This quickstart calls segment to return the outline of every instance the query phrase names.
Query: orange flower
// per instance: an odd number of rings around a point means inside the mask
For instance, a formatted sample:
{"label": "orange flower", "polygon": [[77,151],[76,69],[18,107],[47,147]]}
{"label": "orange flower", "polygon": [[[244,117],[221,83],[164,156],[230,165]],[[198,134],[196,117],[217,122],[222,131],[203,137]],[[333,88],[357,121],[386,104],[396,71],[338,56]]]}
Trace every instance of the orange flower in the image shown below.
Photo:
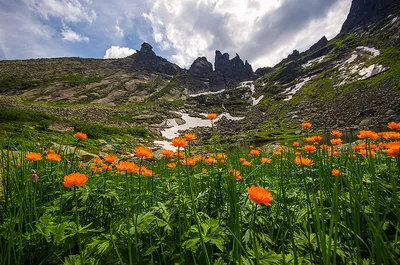
{"label": "orange flower", "polygon": [[116,166],[117,170],[120,171],[127,171],[131,173],[136,173],[138,169],[137,165],[133,162],[125,161],[120,161]]}
{"label": "orange flower", "polygon": [[342,136],[342,132],[341,132],[338,130],[332,130],[331,133],[331,135],[337,138],[341,138]]}
{"label": "orange flower", "polygon": [[74,186],[82,186],[87,182],[88,178],[86,174],[76,173],[72,173],[64,177],[63,185],[68,188],[72,188]]}
{"label": "orange flower", "polygon": [[42,160],[42,155],[38,153],[30,152],[25,156],[25,160],[28,161],[38,161]]}
{"label": "orange flower", "polygon": [[184,153],[179,151],[180,152],[175,152],[175,154],[174,155],[179,158],[184,158]]}
{"label": "orange flower", "polygon": [[316,151],[316,147],[311,145],[306,145],[303,147],[306,152],[311,153],[315,152]]}
{"label": "orange flower", "polygon": [[241,180],[243,178],[240,176],[240,172],[241,171],[232,169],[229,171],[229,175],[232,176],[237,180]]}
{"label": "orange flower", "polygon": [[313,160],[305,157],[297,156],[294,161],[297,165],[302,165],[309,166],[309,167],[313,165]]}
{"label": "orange flower", "polygon": [[227,154],[222,153],[218,153],[217,155],[217,159],[220,160],[225,160],[227,156],[225,155]]}
{"label": "orange flower", "polygon": [[218,115],[215,113],[209,113],[207,116],[208,119],[211,120],[215,120],[216,119]]}
{"label": "orange flower", "polygon": [[313,142],[317,143],[322,140],[322,137],[320,136],[310,136],[312,137],[307,137],[306,140],[306,142]]}
{"label": "orange flower", "polygon": [[324,144],[320,145],[320,148],[324,150],[329,150],[330,148],[328,145]]}
{"label": "orange flower", "polygon": [[249,145],[249,149],[254,149],[254,146],[253,145]]}
{"label": "orange flower", "polygon": [[295,156],[301,156],[301,153],[299,152],[295,152]]}
{"label": "orange flower", "polygon": [[253,149],[249,152],[249,156],[257,156],[261,153],[257,150]]}
{"label": "orange flower", "polygon": [[399,148],[395,149],[394,147],[393,149],[389,149],[383,150],[384,153],[389,156],[397,157],[399,154]]}
{"label": "orange flower", "polygon": [[97,157],[93,159],[93,162],[96,164],[100,164],[102,162],[100,158],[98,157]]}
{"label": "orange flower", "polygon": [[283,154],[279,151],[275,151],[272,153],[276,156],[280,156]]}
{"label": "orange flower", "polygon": [[392,130],[399,130],[400,132],[400,122],[398,123],[395,122],[391,122],[388,124],[388,128]]}
{"label": "orange flower", "polygon": [[266,157],[263,157],[260,159],[261,163],[266,163],[271,164],[272,160],[271,159]]}
{"label": "orange flower", "polygon": [[299,142],[293,142],[293,147],[299,147],[300,143],[299,145]]}
{"label": "orange flower", "polygon": [[188,144],[185,138],[177,137],[176,137],[172,139],[172,145],[175,147],[182,147],[182,148],[187,146]]}
{"label": "orange flower", "polygon": [[312,127],[312,124],[309,122],[303,122],[301,125],[303,128],[308,129]]}
{"label": "orange flower", "polygon": [[208,164],[217,164],[217,160],[215,158],[211,157],[208,158],[204,161]]}
{"label": "orange flower", "polygon": [[117,159],[116,157],[109,155],[108,155],[104,157],[104,161],[108,163],[114,163]]}
{"label": "orange flower", "polygon": [[74,138],[80,139],[81,140],[85,140],[87,139],[87,135],[85,133],[81,132],[76,132],[78,133],[74,134]]}
{"label": "orange flower", "polygon": [[382,131],[381,136],[387,140],[391,139],[392,140],[400,139],[400,132],[383,132]]}
{"label": "orange flower", "polygon": [[344,174],[345,173],[341,172],[337,169],[332,169],[332,175],[337,177],[338,176],[343,176]]}
{"label": "orange flower", "polygon": [[187,142],[188,141],[192,141],[196,140],[196,135],[194,134],[186,133],[188,134],[184,134],[184,136]]}
{"label": "orange flower", "polygon": [[51,161],[60,162],[61,160],[61,159],[60,155],[53,153],[48,153],[46,157],[46,160]]}
{"label": "orange flower", "polygon": [[273,197],[271,193],[266,189],[252,185],[248,190],[249,197],[254,203],[259,204],[263,204],[267,206],[271,206],[271,202],[273,201]]}
{"label": "orange flower", "polygon": [[247,160],[245,158],[241,158],[238,160],[242,163]]}
{"label": "orange flower", "polygon": [[196,159],[192,158],[187,158],[185,159],[184,159],[181,161],[182,165],[191,166],[195,166],[197,161]]}
{"label": "orange flower", "polygon": [[166,157],[172,157],[173,155],[173,151],[164,149],[163,151],[162,149],[162,155]]}
{"label": "orange flower", "polygon": [[176,164],[174,163],[170,163],[166,165],[167,167],[171,169],[175,169],[176,168]]}
{"label": "orange flower", "polygon": [[245,162],[242,162],[243,166],[251,166],[252,165],[251,162],[247,161],[243,161]]}
{"label": "orange flower", "polygon": [[336,139],[331,139],[330,141],[332,145],[341,145],[342,144],[342,140],[339,138],[334,138]]}
{"label": "orange flower", "polygon": [[152,150],[149,149],[142,146],[139,146],[135,148],[135,155],[139,157],[151,158],[152,156]]}
{"label": "orange flower", "polygon": [[142,176],[146,176],[151,177],[155,175],[154,171],[151,170],[146,168],[147,167],[142,166],[140,169],[139,175],[140,174]]}
{"label": "orange flower", "polygon": [[374,139],[378,138],[377,132],[376,134],[375,132],[368,130],[361,130],[357,136],[358,138],[363,139],[369,138],[370,139]]}
{"label": "orange flower", "polygon": [[372,150],[368,151],[365,149],[360,149],[358,153],[363,156],[369,156],[371,154],[372,157],[374,157],[376,153],[374,153],[376,152]]}

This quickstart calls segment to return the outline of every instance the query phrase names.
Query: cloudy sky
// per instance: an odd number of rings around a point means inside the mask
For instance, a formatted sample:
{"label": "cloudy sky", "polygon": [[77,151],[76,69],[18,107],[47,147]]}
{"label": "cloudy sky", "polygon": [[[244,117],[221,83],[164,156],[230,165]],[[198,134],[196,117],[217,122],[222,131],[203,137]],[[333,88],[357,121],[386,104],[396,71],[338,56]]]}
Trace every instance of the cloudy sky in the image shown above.
{"label": "cloudy sky", "polygon": [[351,0],[113,0],[0,0],[0,59],[20,59],[68,56],[98,58],[112,58],[128,56],[136,51],[144,41],[150,43],[157,54],[168,59],[182,67],[188,68],[197,57],[205,56],[213,63],[216,49],[228,53],[233,57],[237,53],[252,64],[254,69],[264,66],[273,66],[295,49],[302,51],[307,49],[324,35],[329,39],[334,37],[339,31],[350,9]]}

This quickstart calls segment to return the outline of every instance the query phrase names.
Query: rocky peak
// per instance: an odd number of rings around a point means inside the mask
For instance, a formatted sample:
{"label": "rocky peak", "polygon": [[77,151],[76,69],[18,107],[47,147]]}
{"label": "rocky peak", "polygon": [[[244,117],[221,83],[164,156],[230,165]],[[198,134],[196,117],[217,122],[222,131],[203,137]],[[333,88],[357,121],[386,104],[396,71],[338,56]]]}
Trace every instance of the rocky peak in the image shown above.
{"label": "rocky peak", "polygon": [[323,48],[327,45],[329,44],[329,41],[328,40],[324,35],[318,42],[311,46],[309,50],[308,51],[314,52],[312,51],[317,51]]}
{"label": "rocky peak", "polygon": [[139,52],[137,54],[137,59],[141,61],[148,60],[153,60],[157,57],[154,51],[153,52],[153,47],[149,44],[145,42],[141,45],[141,48]]}
{"label": "rocky peak", "polygon": [[369,25],[369,24],[396,12],[400,9],[400,0],[353,0],[349,14],[341,29],[341,33],[347,33],[360,27],[364,27]]}
{"label": "rocky peak", "polygon": [[206,57],[198,57],[192,64],[190,67],[189,72],[195,76],[197,77],[201,77],[205,78],[210,76],[212,74],[213,70],[212,64],[208,61]]}
{"label": "rocky peak", "polygon": [[227,67],[228,67],[229,63],[229,54],[227,53],[222,54],[219,50],[216,50],[215,61],[215,71],[224,72]]}

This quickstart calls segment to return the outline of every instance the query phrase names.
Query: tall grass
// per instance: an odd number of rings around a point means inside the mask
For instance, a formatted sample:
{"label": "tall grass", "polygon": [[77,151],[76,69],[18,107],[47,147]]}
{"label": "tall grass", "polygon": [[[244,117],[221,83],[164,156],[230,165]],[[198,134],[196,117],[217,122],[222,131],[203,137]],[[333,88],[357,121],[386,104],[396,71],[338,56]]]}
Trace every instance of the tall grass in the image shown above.
{"label": "tall grass", "polygon": [[[1,150],[0,167],[0,264],[236,264],[398,264],[400,250],[399,235],[399,191],[400,163],[399,156],[390,156],[383,152],[393,140],[380,138],[374,140],[368,138],[352,145],[324,146],[317,142],[313,143],[316,151],[307,153],[302,146],[295,147],[291,144],[282,144],[276,149],[260,149],[252,148],[223,153],[223,146],[216,144],[210,154],[199,153],[195,144],[185,149],[185,158],[170,157],[156,158],[148,156],[124,157],[113,163],[95,160],[83,165],[78,155],[54,150],[62,156],[61,162],[46,161],[45,150]],[[253,185],[267,188],[274,198],[269,207],[249,199],[248,188]],[[80,187],[67,188],[63,184],[63,177],[73,172],[88,174],[88,181]],[[138,168],[130,171],[115,166],[122,161],[133,161]],[[44,154],[41,161],[25,161],[27,151]],[[312,164],[306,165],[306,159],[312,159]],[[165,165],[174,163],[176,167],[169,168]]]}

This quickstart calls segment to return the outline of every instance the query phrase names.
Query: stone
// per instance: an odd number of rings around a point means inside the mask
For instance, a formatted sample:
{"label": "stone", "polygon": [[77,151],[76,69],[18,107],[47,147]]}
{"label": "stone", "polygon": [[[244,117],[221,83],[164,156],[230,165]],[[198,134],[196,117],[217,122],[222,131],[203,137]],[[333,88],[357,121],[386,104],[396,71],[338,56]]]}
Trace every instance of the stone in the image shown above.
{"label": "stone", "polygon": [[193,76],[204,78],[204,77],[209,78],[213,71],[213,69],[212,64],[208,61],[206,57],[198,57],[192,64],[190,67],[189,71]]}
{"label": "stone", "polygon": [[74,128],[70,123],[66,122],[64,122],[54,121],[49,125],[48,130],[58,132],[65,133],[69,133],[74,132]]}

